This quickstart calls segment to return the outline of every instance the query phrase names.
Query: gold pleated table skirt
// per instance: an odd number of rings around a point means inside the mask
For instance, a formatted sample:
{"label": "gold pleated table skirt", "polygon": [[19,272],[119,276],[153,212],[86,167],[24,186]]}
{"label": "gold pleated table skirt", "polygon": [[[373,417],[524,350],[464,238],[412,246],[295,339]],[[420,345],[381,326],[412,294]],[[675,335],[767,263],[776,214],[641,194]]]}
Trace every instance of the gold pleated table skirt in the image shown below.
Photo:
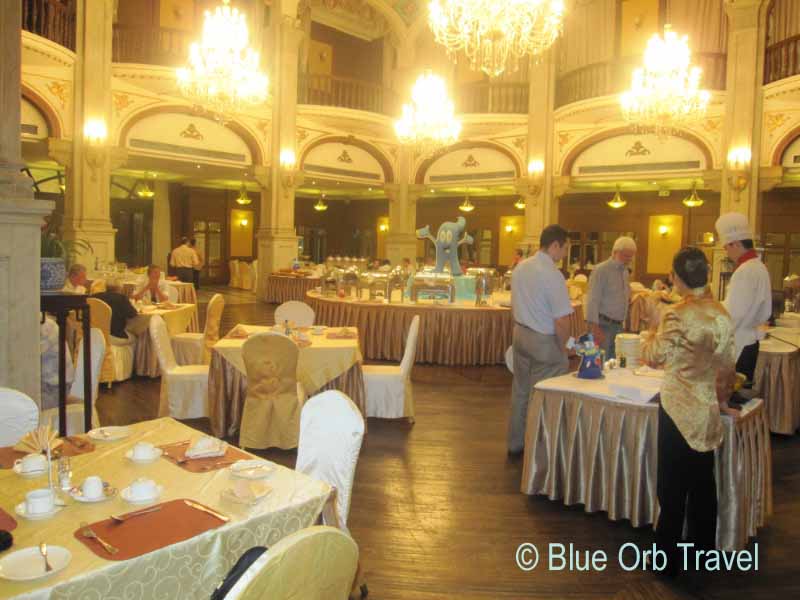
{"label": "gold pleated table skirt", "polygon": [[321,280],[317,278],[300,277],[274,274],[268,277],[266,285],[265,298],[265,302],[279,304],[292,300],[299,301],[305,301],[306,292],[320,286]]}
{"label": "gold pleated table skirt", "polygon": [[758,396],[764,399],[770,430],[775,433],[794,435],[800,428],[800,351],[789,345],[773,340],[761,341],[754,379],[754,390]]}

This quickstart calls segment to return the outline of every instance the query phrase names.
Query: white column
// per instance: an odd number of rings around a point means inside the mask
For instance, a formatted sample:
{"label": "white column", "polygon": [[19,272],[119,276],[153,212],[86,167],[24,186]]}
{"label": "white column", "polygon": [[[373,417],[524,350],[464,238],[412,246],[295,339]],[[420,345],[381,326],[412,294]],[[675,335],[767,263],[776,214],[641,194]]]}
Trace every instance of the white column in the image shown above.
{"label": "white column", "polygon": [[154,181],[153,215],[152,238],[152,255],[151,262],[167,269],[166,258],[172,248],[171,237],[171,215],[169,195],[169,183],[162,180]]}
{"label": "white column", "polygon": [[383,185],[389,202],[389,230],[386,240],[386,247],[387,259],[393,264],[399,264],[405,257],[413,261],[416,256],[416,205],[424,187],[410,183],[412,175],[411,169],[412,153],[409,148],[400,146],[400,152],[396,183]]}
{"label": "white column", "polygon": [[54,202],[34,200],[31,181],[21,173],[20,129],[21,7],[21,2],[0,2],[0,110],[1,125],[0,130],[0,385],[22,391],[39,403],[40,395],[39,306],[40,282],[40,229],[43,217],[53,211]]}

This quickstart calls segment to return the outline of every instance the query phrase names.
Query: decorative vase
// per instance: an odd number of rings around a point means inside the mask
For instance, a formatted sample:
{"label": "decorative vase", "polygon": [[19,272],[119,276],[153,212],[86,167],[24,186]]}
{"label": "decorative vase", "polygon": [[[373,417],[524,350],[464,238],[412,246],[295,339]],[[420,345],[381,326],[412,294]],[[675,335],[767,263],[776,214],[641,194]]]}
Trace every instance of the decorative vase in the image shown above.
{"label": "decorative vase", "polygon": [[47,291],[59,290],[63,288],[66,278],[66,270],[64,258],[45,258],[41,258],[40,277],[40,290]]}

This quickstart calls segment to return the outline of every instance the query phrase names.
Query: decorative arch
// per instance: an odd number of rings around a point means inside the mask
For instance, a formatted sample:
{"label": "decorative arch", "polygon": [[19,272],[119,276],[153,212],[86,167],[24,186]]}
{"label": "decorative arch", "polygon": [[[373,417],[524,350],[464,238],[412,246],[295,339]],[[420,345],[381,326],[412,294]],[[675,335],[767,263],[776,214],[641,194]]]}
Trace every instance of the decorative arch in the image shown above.
{"label": "decorative arch", "polygon": [[[183,105],[160,105],[141,110],[131,115],[125,122],[120,131],[118,139],[118,144],[123,145],[132,127],[138,122],[148,117],[158,114],[169,113],[173,113],[197,116],[204,116],[198,113],[190,107]],[[230,130],[240,138],[247,146],[251,154],[253,165],[264,165],[264,153],[258,140],[249,129],[239,122],[232,121],[224,123],[224,127]]]}
{"label": "decorative arch", "polygon": [[386,156],[375,146],[365,141],[352,136],[323,136],[310,143],[304,148],[298,164],[301,169],[307,157],[311,150],[324,144],[337,143],[345,144],[357,147],[363,150],[372,156],[380,165],[383,171],[385,183],[390,183],[394,182],[394,177],[392,165]]}
{"label": "decorative arch", "polygon": [[790,145],[800,137],[800,125],[791,130],[781,140],[775,148],[771,160],[770,164],[774,166],[781,165],[783,160],[783,157]]}
{"label": "decorative arch", "polygon": [[50,137],[60,139],[63,134],[63,124],[56,110],[39,94],[32,88],[25,83],[21,83],[21,97],[25,99],[40,111],[46,122],[50,133]]}
{"label": "decorative arch", "polygon": [[515,177],[518,178],[522,175],[522,169],[519,159],[514,153],[504,146],[494,143],[486,141],[471,141],[465,140],[452,145],[434,154],[423,161],[417,170],[415,178],[415,183],[420,184],[424,183],[427,172],[436,161],[443,156],[451,152],[464,149],[487,148],[505,155],[513,163],[515,171]]}
{"label": "decorative arch", "polygon": [[[625,135],[635,135],[641,132],[637,132],[634,127],[628,126],[604,131],[589,137],[576,145],[567,155],[562,164],[561,175],[569,176],[578,157],[589,148],[600,142],[604,141],[608,139]],[[690,142],[700,150],[704,157],[708,168],[712,168],[714,164],[712,152],[706,143],[696,135],[686,131],[680,130],[674,134],[674,137],[678,137]]]}

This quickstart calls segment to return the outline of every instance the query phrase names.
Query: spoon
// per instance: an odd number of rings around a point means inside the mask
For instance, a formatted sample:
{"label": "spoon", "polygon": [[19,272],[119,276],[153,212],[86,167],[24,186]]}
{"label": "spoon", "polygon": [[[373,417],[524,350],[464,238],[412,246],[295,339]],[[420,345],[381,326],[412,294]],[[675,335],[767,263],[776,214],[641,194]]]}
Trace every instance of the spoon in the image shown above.
{"label": "spoon", "polygon": [[89,526],[87,522],[82,522],[80,526],[81,526],[82,530],[81,532],[83,536],[90,539],[94,539],[110,554],[116,554],[119,550],[115,547],[109,544],[104,540],[97,535]]}
{"label": "spoon", "polygon": [[47,544],[42,541],[39,545],[39,549],[40,553],[43,557],[45,562],[45,572],[49,572],[53,570],[52,566],[49,563],[47,556]]}

